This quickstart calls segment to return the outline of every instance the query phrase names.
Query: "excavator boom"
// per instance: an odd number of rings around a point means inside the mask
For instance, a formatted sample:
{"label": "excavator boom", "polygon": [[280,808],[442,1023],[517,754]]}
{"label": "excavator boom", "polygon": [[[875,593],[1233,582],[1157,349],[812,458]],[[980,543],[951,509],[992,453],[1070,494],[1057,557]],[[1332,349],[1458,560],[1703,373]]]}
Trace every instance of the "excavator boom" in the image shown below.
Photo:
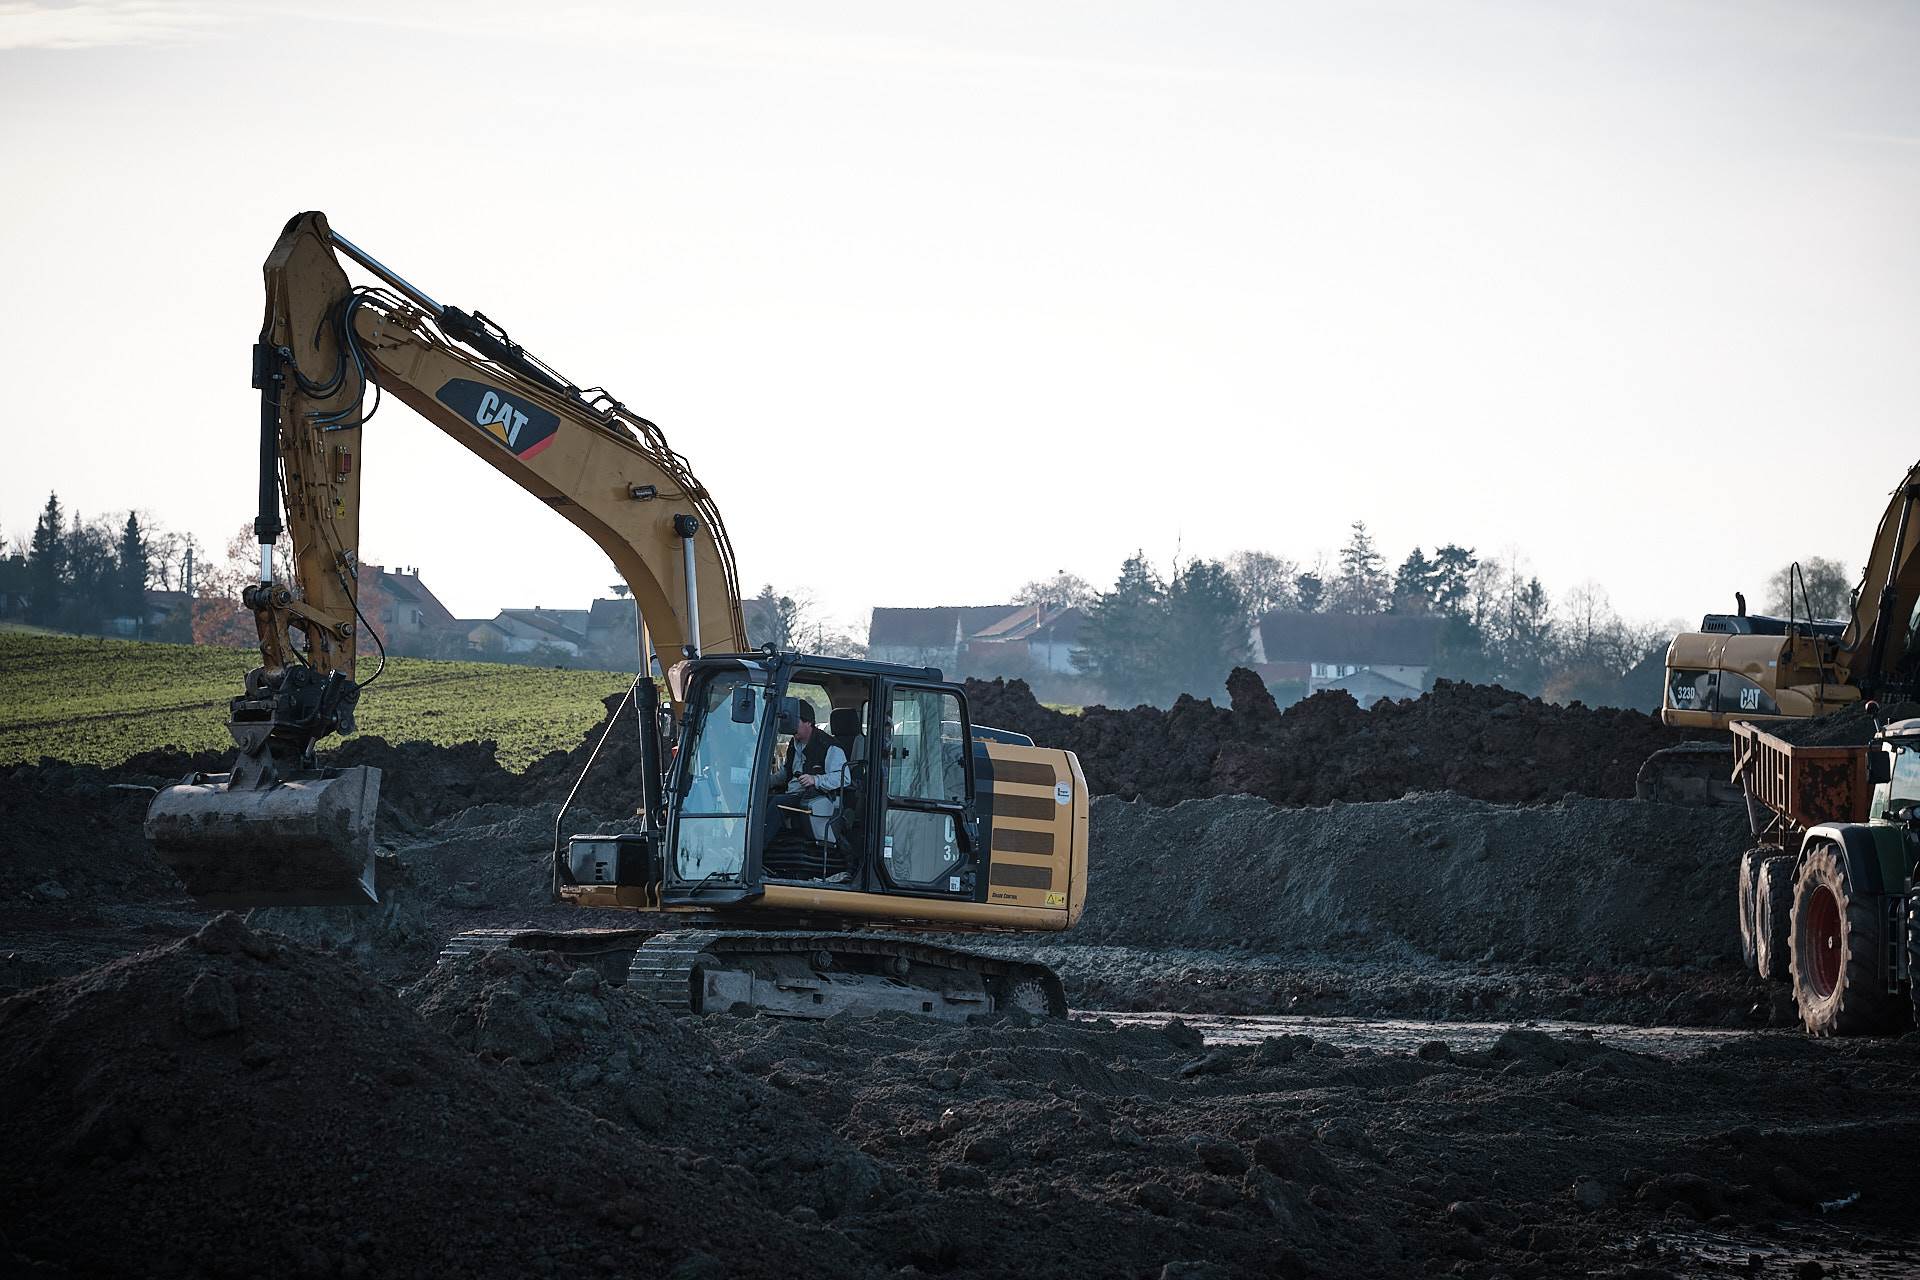
{"label": "excavator boom", "polygon": [[[260,391],[259,508],[260,576],[242,597],[256,619],[262,660],[231,705],[229,727],[239,753],[229,774],[194,777],[156,797],[145,823],[149,838],[194,894],[212,905],[373,902],[373,821],[380,781],[377,769],[320,769],[313,747],[329,734],[351,732],[362,683],[357,677],[361,635],[381,641],[360,610],[358,581],[363,438],[383,396],[392,395],[580,528],[606,553],[632,591],[647,638],[636,646],[643,671],[649,646],[668,660],[747,648],[734,559],[721,516],[710,495],[657,427],[600,389],[583,389],[532,355],[483,315],[444,305],[329,228],[325,215],[310,211],[288,221],[265,264],[266,308],[253,362],[253,384]],[[356,289],[339,260],[344,253],[381,283]],[[292,545],[291,565],[273,563],[283,514]]]}

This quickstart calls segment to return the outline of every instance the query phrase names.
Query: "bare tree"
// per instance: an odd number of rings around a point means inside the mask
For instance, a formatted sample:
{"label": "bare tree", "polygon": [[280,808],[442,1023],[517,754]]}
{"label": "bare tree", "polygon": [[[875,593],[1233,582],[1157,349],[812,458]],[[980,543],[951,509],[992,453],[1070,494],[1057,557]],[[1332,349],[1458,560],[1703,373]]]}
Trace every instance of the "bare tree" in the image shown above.
{"label": "bare tree", "polygon": [[1244,550],[1231,554],[1226,563],[1227,570],[1242,598],[1249,622],[1255,622],[1269,612],[1278,609],[1290,610],[1298,608],[1299,600],[1297,581],[1301,570],[1297,561],[1262,551]]}
{"label": "bare tree", "polygon": [[1029,605],[1038,604],[1053,608],[1076,607],[1083,608],[1092,603],[1096,593],[1086,579],[1062,569],[1050,577],[1030,581],[1021,587],[1014,597],[1016,603]]}
{"label": "bare tree", "polygon": [[1807,617],[1822,618],[1846,618],[1852,614],[1852,587],[1854,580],[1841,562],[1816,556],[1799,562],[1800,574],[1795,577],[1792,565],[1784,566],[1769,578],[1767,612],[1781,616]]}

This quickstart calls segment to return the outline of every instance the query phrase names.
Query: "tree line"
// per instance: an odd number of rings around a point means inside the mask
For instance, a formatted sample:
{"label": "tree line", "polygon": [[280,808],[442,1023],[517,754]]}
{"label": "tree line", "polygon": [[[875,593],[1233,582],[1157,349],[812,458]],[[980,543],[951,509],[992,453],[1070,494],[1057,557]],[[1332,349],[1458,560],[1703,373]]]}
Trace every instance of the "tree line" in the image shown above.
{"label": "tree line", "polygon": [[50,494],[25,545],[9,548],[0,534],[0,609],[17,614],[31,624],[67,631],[97,633],[116,628],[146,638],[189,639],[188,624],[183,612],[178,621],[160,616],[149,604],[147,592],[178,590],[189,555],[199,552],[192,535],[169,532],[139,511],[90,519],[66,511],[56,494]]}
{"label": "tree line", "polygon": [[1266,551],[1241,551],[1223,560],[1178,559],[1163,573],[1139,550],[1124,561],[1111,589],[1100,592],[1075,575],[1063,573],[1028,583],[1020,592],[1021,602],[1081,606],[1085,611],[1075,663],[1117,703],[1168,704],[1181,693],[1220,697],[1228,671],[1250,660],[1254,627],[1270,612],[1417,616],[1438,619],[1430,678],[1441,677],[1492,683],[1565,701],[1626,702],[1622,680],[1665,646],[1665,629],[1630,622],[1619,615],[1598,583],[1584,583],[1556,599],[1517,559],[1502,560],[1454,542],[1415,547],[1392,569],[1364,523],[1355,521],[1335,561],[1308,564]]}

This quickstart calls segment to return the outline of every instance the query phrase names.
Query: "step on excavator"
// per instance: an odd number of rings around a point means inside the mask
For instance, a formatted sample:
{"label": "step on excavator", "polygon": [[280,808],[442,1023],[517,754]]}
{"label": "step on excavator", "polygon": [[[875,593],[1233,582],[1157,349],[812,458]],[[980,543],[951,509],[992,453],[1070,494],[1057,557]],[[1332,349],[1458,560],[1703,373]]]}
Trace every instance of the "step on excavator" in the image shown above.
{"label": "step on excavator", "polygon": [[[1799,721],[1846,709],[1870,697],[1889,703],[1913,695],[1920,686],[1920,483],[1920,464],[1913,466],[1894,489],[1880,521],[1847,618],[1815,619],[1797,563],[1790,568],[1787,617],[1750,614],[1742,595],[1733,614],[1706,614],[1698,631],[1676,635],[1668,647],[1661,715],[1663,722],[1678,728],[1725,731],[1740,723],[1764,725]],[[1639,797],[1687,803],[1742,803],[1744,794],[1734,780],[1731,741],[1686,743],[1655,753],[1641,768],[1635,789]]]}
{"label": "step on excavator", "polygon": [[[288,221],[265,264],[266,312],[252,366],[259,395],[259,580],[242,595],[257,624],[261,660],[229,707],[236,754],[228,773],[192,776],[156,794],[145,820],[146,837],[195,898],[208,906],[373,905],[379,770],[325,767],[315,749],[325,737],[353,732],[357,705],[386,664],[379,634],[360,611],[358,551],[363,440],[383,396],[393,396],[583,531],[612,561],[637,601],[637,675],[559,813],[551,867],[555,901],[609,912],[604,925],[573,930],[488,930],[454,937],[444,955],[513,947],[562,952],[687,1013],[752,1009],[798,1018],[882,1008],[953,1020],[998,1009],[1064,1017],[1063,984],[1048,966],[942,942],[941,937],[1065,931],[1080,917],[1086,894],[1089,795],[1075,755],[970,721],[965,691],[936,669],[749,647],[731,545],[715,501],[657,427],[599,387],[583,388],[531,354],[483,314],[440,303],[307,212]],[[572,801],[611,733],[631,717],[641,745],[632,821],[615,834],[564,834]],[[375,672],[357,679],[362,632],[379,652]],[[282,528],[291,533],[291,564],[274,562]],[[378,281],[354,286],[343,257]],[[666,698],[653,675],[655,656],[665,658]]]}

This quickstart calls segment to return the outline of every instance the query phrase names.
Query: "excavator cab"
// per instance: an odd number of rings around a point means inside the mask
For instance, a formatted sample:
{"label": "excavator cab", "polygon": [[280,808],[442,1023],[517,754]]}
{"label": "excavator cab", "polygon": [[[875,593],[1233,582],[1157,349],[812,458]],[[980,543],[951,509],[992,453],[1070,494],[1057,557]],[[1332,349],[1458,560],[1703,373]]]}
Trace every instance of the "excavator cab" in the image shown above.
{"label": "excavator cab", "polygon": [[[1077,917],[1084,892],[1087,807],[1084,778],[1070,753],[1038,748],[1021,735],[972,724],[963,690],[935,669],[764,651],[703,657],[678,664],[669,675],[681,707],[671,751],[643,748],[642,757],[669,757],[658,802],[643,807],[641,833],[577,835],[556,850],[556,895],[576,905],[642,907],[731,917],[768,915],[1053,930]],[[789,788],[781,774],[809,772],[800,742],[802,703],[812,715],[812,774],[830,773],[821,789]],[[782,771],[792,749],[796,767]]]}
{"label": "excavator cab", "polygon": [[[972,898],[981,861],[972,754],[963,693],[933,670],[789,655],[701,660],[684,673],[686,713],[666,792],[671,801],[663,834],[663,902],[707,906],[750,900],[771,884],[816,887],[834,892]],[[789,775],[813,777],[819,786],[803,787]]]}

